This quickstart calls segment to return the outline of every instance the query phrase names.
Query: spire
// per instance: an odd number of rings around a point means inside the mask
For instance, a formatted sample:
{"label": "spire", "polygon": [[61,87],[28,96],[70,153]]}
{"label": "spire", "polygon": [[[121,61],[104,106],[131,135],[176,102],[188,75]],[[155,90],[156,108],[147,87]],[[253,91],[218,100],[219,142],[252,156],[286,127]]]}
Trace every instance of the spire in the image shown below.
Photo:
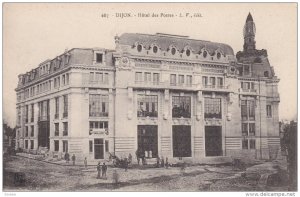
{"label": "spire", "polygon": [[247,17],[246,22],[251,21],[253,22],[253,19],[251,14],[250,11]]}

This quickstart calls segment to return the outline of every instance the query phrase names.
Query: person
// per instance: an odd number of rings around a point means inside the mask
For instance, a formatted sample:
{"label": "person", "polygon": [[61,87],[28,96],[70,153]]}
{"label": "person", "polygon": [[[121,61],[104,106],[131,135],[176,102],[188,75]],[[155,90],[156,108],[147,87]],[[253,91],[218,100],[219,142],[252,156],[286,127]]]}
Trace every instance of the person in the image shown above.
{"label": "person", "polygon": [[165,167],[168,168],[169,167],[168,158],[167,156],[166,158]]}
{"label": "person", "polygon": [[75,161],[76,159],[75,154],[73,154],[72,159],[73,165],[75,165]]}
{"label": "person", "polygon": [[70,157],[69,159],[69,154],[70,153],[66,152],[64,158],[66,161],[66,163],[69,163]]}
{"label": "person", "polygon": [[158,169],[160,166],[160,160],[159,156],[157,156],[156,161],[157,161],[156,166]]}
{"label": "person", "polygon": [[140,157],[139,150],[136,151],[136,156],[138,164],[139,166],[140,162]]}
{"label": "person", "polygon": [[132,162],[132,157],[131,153],[129,153],[128,158],[128,163],[131,164]]}
{"label": "person", "polygon": [[85,168],[87,168],[87,158],[85,156],[84,163]]}
{"label": "person", "polygon": [[101,177],[101,166],[100,162],[98,162],[97,169],[98,174],[97,175],[97,179],[100,179]]}
{"label": "person", "polygon": [[165,166],[164,161],[164,157],[162,155],[161,160],[161,167],[164,167]]}
{"label": "person", "polygon": [[128,159],[125,157],[123,161],[125,172],[127,172],[128,166]]}
{"label": "person", "polygon": [[106,179],[107,166],[105,165],[105,161],[102,166],[102,178]]}

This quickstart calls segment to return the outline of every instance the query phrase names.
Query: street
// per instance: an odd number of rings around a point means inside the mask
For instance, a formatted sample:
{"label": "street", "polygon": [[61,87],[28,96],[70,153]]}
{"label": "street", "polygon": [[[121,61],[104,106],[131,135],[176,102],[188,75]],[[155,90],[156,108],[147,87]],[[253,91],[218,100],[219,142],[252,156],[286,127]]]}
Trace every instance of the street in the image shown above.
{"label": "street", "polygon": [[[96,166],[88,166],[86,170],[83,166],[64,166],[35,160],[17,156],[11,156],[4,159],[5,163],[4,168],[7,177],[7,172],[21,172],[25,173],[25,184],[20,186],[15,186],[12,182],[4,181],[4,190],[7,191],[253,191],[282,190],[285,188],[268,188],[258,184],[260,175],[252,172],[250,176],[243,176],[241,171],[236,171],[232,169],[231,165],[206,165],[188,166],[183,170],[178,167],[162,168],[150,168],[136,167],[130,168],[126,173],[124,169],[108,167],[107,176],[107,180],[101,179],[96,179],[97,175]],[[113,172],[115,169],[119,177],[119,184],[113,184]]]}

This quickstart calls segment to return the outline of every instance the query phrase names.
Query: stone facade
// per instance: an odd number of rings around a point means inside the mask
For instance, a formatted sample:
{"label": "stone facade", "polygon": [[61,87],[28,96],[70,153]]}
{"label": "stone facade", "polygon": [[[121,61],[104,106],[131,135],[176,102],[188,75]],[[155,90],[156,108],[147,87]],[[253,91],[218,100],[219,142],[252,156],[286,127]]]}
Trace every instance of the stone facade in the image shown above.
{"label": "stone facade", "polygon": [[279,119],[278,114],[279,96],[277,87],[279,81],[269,63],[266,50],[256,50],[255,45],[255,25],[250,13],[245,24],[244,37],[245,41],[244,50],[235,54],[229,45],[193,39],[183,36],[164,34],[151,35],[126,33],[115,37],[116,50],[109,50],[100,48],[86,49],[72,49],[51,60],[47,60],[26,74],[19,75],[19,83],[17,89],[17,134],[16,147],[33,153],[44,150],[54,154],[62,155],[66,152],[77,155],[78,160],[86,157],[90,160],[107,159],[111,153],[121,157],[138,152],[148,158],[159,156],[167,157],[171,159],[200,159],[206,157],[215,157],[228,156],[237,157],[244,156],[262,159],[270,158],[279,147]]}

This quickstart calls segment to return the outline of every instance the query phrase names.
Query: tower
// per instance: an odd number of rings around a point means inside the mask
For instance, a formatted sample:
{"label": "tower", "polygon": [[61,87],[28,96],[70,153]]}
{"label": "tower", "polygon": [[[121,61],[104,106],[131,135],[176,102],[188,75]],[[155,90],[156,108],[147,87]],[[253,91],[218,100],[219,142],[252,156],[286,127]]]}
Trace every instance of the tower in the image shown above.
{"label": "tower", "polygon": [[254,24],[253,19],[251,14],[250,11],[247,17],[246,22],[244,26],[243,32],[244,40],[244,44],[243,49],[244,47],[244,52],[250,52],[256,49],[255,43],[255,30],[256,32],[255,23]]}

